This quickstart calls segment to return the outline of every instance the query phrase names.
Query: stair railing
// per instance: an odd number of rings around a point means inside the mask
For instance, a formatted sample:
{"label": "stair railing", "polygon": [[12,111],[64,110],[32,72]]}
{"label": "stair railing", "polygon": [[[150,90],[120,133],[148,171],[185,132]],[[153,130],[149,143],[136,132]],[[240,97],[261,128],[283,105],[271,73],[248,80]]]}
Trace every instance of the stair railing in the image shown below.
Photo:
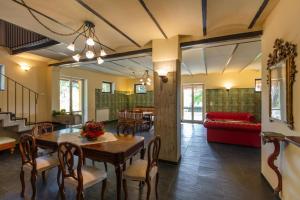
{"label": "stair railing", "polygon": [[[29,88],[9,77],[1,73],[0,74],[0,87],[2,95],[1,102],[1,112],[3,112],[5,107],[6,112],[11,113],[12,113],[13,119],[17,119],[20,118],[25,120],[27,125],[30,124],[34,123],[35,125],[37,122],[37,103],[39,95],[37,92]],[[24,99],[28,96],[28,102]],[[32,123],[32,118],[31,118],[33,114],[34,120]],[[29,106],[25,107],[25,103]],[[21,100],[20,104],[18,104],[20,100]],[[32,105],[33,107],[33,112],[32,109]],[[13,105],[10,104],[13,103]]]}

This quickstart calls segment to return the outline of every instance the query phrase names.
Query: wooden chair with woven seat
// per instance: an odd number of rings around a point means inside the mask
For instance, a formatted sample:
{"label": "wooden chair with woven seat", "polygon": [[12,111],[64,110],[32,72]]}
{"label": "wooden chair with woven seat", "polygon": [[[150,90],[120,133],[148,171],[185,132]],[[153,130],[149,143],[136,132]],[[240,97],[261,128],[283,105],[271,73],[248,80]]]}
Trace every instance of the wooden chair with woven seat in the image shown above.
{"label": "wooden chair with woven seat", "polygon": [[147,186],[147,200],[151,199],[150,198],[151,190],[151,182],[155,177],[156,181],[155,189],[156,195],[156,199],[158,199],[158,192],[157,190],[159,177],[158,166],[158,158],[160,150],[161,142],[160,136],[156,136],[153,140],[151,140],[147,148],[148,154],[147,153],[148,157],[146,161],[141,159],[135,161],[124,171],[123,176],[123,187],[125,195],[125,199],[128,199],[127,184],[127,180],[137,181],[142,182],[146,182]]}
{"label": "wooden chair with woven seat", "polygon": [[[55,131],[52,123],[40,123],[35,126],[34,126],[32,130],[32,134],[34,137],[38,137],[38,136],[51,132]],[[46,147],[39,145],[38,148],[38,155],[44,155],[51,154],[55,152],[53,149],[50,149]]]}
{"label": "wooden chair with woven seat", "polygon": [[103,199],[106,186],[107,179],[107,175],[106,171],[99,169],[95,167],[84,166],[83,163],[84,158],[83,156],[83,152],[80,146],[68,142],[60,143],[58,149],[59,169],[57,180],[59,185],[59,189],[62,199],[65,199],[64,187],[67,184],[77,188],[77,192],[76,197],[77,200],[84,200],[84,191],[85,189],[103,181],[102,186],[101,198]]}
{"label": "wooden chair with woven seat", "polygon": [[30,171],[31,173],[32,196],[31,200],[34,200],[36,195],[36,183],[37,175],[42,172],[43,179],[45,182],[45,173],[46,171],[58,166],[58,161],[56,157],[47,155],[45,156],[37,157],[37,148],[36,144],[35,137],[29,134],[25,134],[20,137],[19,146],[20,151],[22,160],[22,163],[20,175],[21,184],[22,186],[21,197],[24,197],[25,187],[25,180],[24,175],[25,171]]}
{"label": "wooden chair with woven seat", "polygon": [[118,136],[120,132],[124,133],[124,131],[128,130],[130,128],[135,128],[135,124],[134,115],[133,113],[126,110],[121,110],[123,111],[118,112],[118,116],[117,131]]}

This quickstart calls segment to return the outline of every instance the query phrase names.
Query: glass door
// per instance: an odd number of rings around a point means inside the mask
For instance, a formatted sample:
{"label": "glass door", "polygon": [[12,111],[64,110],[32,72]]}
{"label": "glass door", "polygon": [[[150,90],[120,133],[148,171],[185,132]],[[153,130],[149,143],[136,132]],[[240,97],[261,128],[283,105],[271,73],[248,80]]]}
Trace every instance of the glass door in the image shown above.
{"label": "glass door", "polygon": [[82,114],[83,102],[83,81],[79,79],[71,79],[64,78],[60,79],[60,109],[64,109],[67,113]]}
{"label": "glass door", "polygon": [[182,120],[184,121],[197,122],[202,122],[203,120],[203,85],[201,84],[193,84],[189,85],[184,85],[183,88],[182,106],[183,104],[182,111]]}

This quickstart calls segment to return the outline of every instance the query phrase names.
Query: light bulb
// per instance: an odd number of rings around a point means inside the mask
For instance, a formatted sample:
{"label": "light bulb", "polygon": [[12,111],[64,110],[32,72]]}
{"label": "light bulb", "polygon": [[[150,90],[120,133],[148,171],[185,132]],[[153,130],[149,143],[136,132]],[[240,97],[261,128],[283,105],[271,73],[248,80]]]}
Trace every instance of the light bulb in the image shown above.
{"label": "light bulb", "polygon": [[88,59],[92,59],[94,56],[94,52],[89,50],[86,52],[86,56]]}
{"label": "light bulb", "polygon": [[104,63],[104,60],[100,57],[97,58],[97,62],[100,66],[100,64]]}
{"label": "light bulb", "polygon": [[100,53],[100,56],[106,56],[108,54],[102,49]]}
{"label": "light bulb", "polygon": [[149,78],[147,78],[147,81],[151,82],[151,79]]}
{"label": "light bulb", "polygon": [[75,51],[75,47],[74,43],[72,43],[68,45],[67,48],[72,51]]}
{"label": "light bulb", "polygon": [[79,62],[80,60],[80,56],[81,55],[77,54],[73,56],[72,56],[75,61]]}
{"label": "light bulb", "polygon": [[140,79],[140,82],[143,82],[143,79]]}
{"label": "light bulb", "polygon": [[149,82],[147,82],[147,85],[150,86],[152,84]]}
{"label": "light bulb", "polygon": [[90,46],[94,46],[95,42],[94,41],[90,36],[86,41],[86,44]]}

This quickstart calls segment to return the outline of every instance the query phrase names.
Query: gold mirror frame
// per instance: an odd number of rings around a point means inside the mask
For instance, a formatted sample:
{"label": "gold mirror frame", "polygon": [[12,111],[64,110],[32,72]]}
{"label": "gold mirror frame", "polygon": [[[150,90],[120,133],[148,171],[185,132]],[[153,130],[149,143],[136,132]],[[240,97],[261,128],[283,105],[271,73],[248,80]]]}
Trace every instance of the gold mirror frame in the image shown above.
{"label": "gold mirror frame", "polygon": [[271,86],[271,73],[272,67],[281,62],[285,61],[286,65],[286,89],[285,87],[286,93],[285,91],[286,97],[286,121],[284,121],[290,129],[294,129],[293,108],[293,85],[295,81],[295,75],[297,72],[295,62],[295,58],[297,55],[296,45],[288,42],[284,42],[284,40],[280,39],[276,39],[275,43],[273,47],[273,53],[269,54],[269,58],[267,64],[268,75],[267,76],[267,81],[269,88],[269,117],[270,121],[274,121],[274,118],[272,118],[272,113]]}

